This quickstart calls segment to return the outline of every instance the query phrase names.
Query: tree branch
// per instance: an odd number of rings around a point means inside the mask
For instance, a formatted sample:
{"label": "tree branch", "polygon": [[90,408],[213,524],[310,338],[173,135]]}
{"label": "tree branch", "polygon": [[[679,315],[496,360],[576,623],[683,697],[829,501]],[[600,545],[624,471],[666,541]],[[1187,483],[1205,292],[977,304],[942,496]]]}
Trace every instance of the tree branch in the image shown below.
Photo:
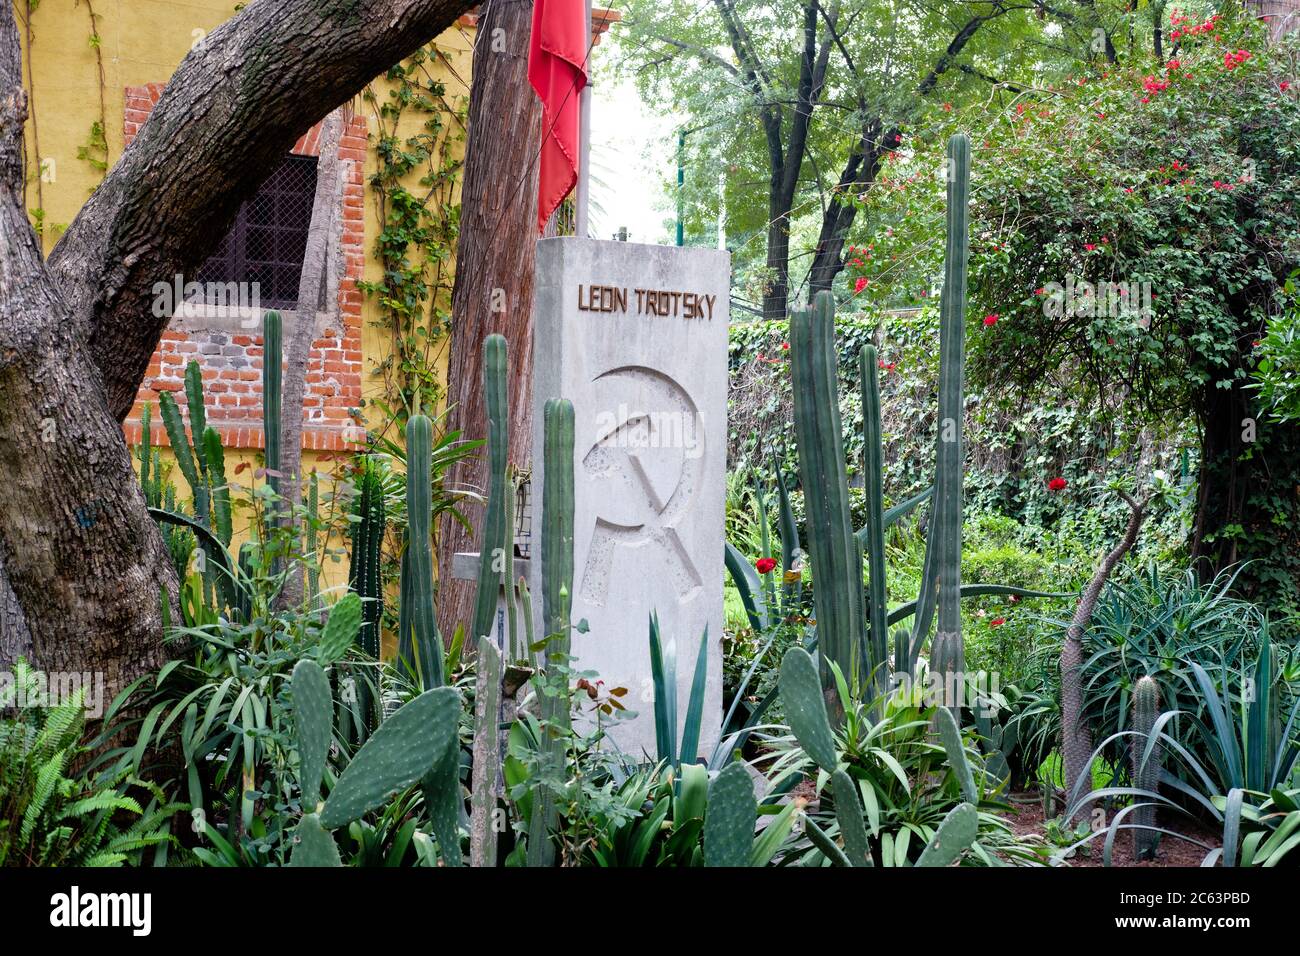
{"label": "tree branch", "polygon": [[443,31],[474,4],[471,0],[359,0],[346,4],[328,4],[315,0],[256,0],[204,38],[182,61],[144,127],[72,223],[49,257],[48,265],[69,306],[78,335],[88,339],[95,364],[102,373],[111,411],[121,421],[129,413],[150,358],[171,316],[154,314],[152,286],[195,271],[216,247],[238,211],[304,132],[323,116],[359,92],[368,81]]}

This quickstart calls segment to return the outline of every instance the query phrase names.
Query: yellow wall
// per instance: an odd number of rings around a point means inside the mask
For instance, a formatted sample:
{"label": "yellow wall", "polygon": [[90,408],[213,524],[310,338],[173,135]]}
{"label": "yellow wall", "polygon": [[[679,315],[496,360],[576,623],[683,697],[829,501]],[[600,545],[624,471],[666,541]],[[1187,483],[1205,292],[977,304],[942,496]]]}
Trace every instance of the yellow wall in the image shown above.
{"label": "yellow wall", "polygon": [[[25,0],[18,0],[19,28],[22,37],[31,114],[24,134],[28,160],[27,209],[44,209],[43,241],[47,252],[105,174],[77,154],[91,139],[92,125],[102,118],[110,165],[123,153],[124,88],[166,81],[195,42],[235,13],[236,3],[196,0],[42,0],[24,24]],[[383,415],[370,403],[384,395],[384,382],[372,370],[390,354],[390,334],[376,324],[382,316],[372,297],[366,296],[362,317],[363,392],[368,427],[382,427]],[[451,67],[431,59],[426,67],[431,76],[446,83],[449,102],[467,98],[474,28],[460,24],[433,41],[451,59]],[[367,187],[365,218],[365,280],[378,281],[383,269],[372,252],[380,227],[374,192]],[[247,485],[262,456],[258,451],[227,449],[227,472],[236,481]],[[376,106],[357,98],[352,108],[368,118],[371,139],[362,179],[367,183],[377,167],[374,144]],[[347,561],[325,562],[325,587],[346,581]],[[425,116],[410,109],[402,116],[399,136],[419,133]],[[53,160],[47,181],[38,183],[37,141],[40,160]],[[190,494],[177,468],[170,473],[182,501]],[[381,77],[372,84],[379,104],[387,100],[387,82]],[[304,451],[304,470],[313,469],[322,456],[316,452]],[[445,376],[446,348],[439,351],[439,372]],[[417,192],[419,173],[412,173],[407,187]],[[237,529],[246,534],[247,520],[237,517]],[[327,473],[334,463],[326,462],[319,467]],[[240,464],[251,466],[235,476]],[[97,15],[92,30],[90,9]]]}

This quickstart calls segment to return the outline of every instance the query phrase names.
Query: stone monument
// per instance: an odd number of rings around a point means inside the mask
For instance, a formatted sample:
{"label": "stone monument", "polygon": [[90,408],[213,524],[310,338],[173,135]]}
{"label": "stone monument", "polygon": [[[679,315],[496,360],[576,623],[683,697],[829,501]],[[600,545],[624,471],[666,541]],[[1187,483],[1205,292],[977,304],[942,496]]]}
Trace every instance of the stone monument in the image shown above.
{"label": "stone monument", "polygon": [[[627,687],[624,705],[638,716],[613,724],[612,737],[622,750],[634,756],[656,753],[648,634],[650,614],[657,612],[662,640],[676,642],[679,739],[701,641],[708,631],[707,678],[700,751],[706,758],[718,738],[721,714],[726,426],[730,255],[722,251],[560,237],[539,241],[536,264],[533,372],[533,540],[542,533],[544,484],[542,434],[544,402],[553,397],[569,398],[575,409],[575,543],[572,621],[587,621],[588,631],[571,635],[577,668],[597,671],[606,688]],[[532,561],[530,586],[535,597],[541,595],[540,562]],[[534,599],[537,633],[542,634],[539,599]]]}

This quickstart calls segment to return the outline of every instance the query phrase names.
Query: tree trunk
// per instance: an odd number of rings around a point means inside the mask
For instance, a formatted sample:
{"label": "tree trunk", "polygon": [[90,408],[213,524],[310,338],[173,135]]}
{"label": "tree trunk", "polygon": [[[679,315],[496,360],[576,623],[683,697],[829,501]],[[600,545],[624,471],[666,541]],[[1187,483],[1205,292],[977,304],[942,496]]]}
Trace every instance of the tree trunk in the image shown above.
{"label": "tree trunk", "polygon": [[783,320],[787,315],[789,288],[789,204],[784,204],[776,189],[769,204],[766,264],[769,274],[762,302],[763,317],[767,320]]}
{"label": "tree trunk", "polygon": [[111,410],[120,422],[128,415],[151,357],[171,316],[153,316],[153,284],[180,274],[189,278],[214,250],[234,220],[241,203],[252,195],[303,133],[389,67],[452,24],[458,15],[476,5],[470,0],[356,0],[346,3],[323,3],[319,0],[256,0],[214,30],[184,58],[140,132],[77,215],[51,253],[48,267],[76,317],[94,331],[87,339],[105,384]]}
{"label": "tree trunk", "polygon": [[0,635],[0,655],[28,649],[35,667],[100,672],[109,692],[161,662],[161,600],[168,600],[177,620],[175,575],[155,524],[147,513],[119,426],[130,410],[145,370],[170,317],[153,315],[153,284],[192,272],[210,255],[238,211],[303,132],[391,65],[448,27],[473,4],[470,0],[363,0],[341,5],[308,0],[256,0],[197,44],[181,64],[147,122],[43,263],[23,207],[21,54],[10,4],[0,15],[0,488]]}
{"label": "tree trunk", "polygon": [[[337,232],[340,216],[342,183],[340,173],[339,147],[343,126],[342,108],[333,111],[325,120],[321,129],[315,193],[299,288],[294,332],[285,354],[281,425],[281,464],[285,522],[297,526],[296,512],[302,501],[302,434],[305,379],[311,344],[316,336],[316,314],[328,308],[329,271],[336,266],[340,247]],[[302,602],[304,589],[304,569],[302,561],[294,561],[278,599],[280,607],[294,607]]]}
{"label": "tree trunk", "polygon": [[1135,542],[1145,515],[1146,501],[1138,502],[1126,495],[1122,495],[1132,511],[1124,536],[1114,549],[1105,556],[1083,594],[1068,628],[1060,659],[1061,687],[1061,748],[1063,757],[1067,807],[1072,819],[1083,807],[1079,800],[1085,792],[1078,782],[1089,774],[1092,751],[1091,733],[1083,720],[1083,656],[1082,639],[1104,586],[1115,568]]}
{"label": "tree trunk", "polygon": [[[488,424],[482,394],[482,342],[490,333],[504,334],[509,344],[510,423],[508,460],[518,469],[527,468],[531,459],[532,361],[532,315],[537,205],[537,166],[541,129],[541,105],[527,80],[527,55],[533,0],[499,0],[488,5],[479,26],[474,54],[468,135],[453,302],[447,400],[449,408],[448,428],[460,430],[465,439],[485,438]],[[450,638],[457,624],[470,622],[476,582],[451,579],[452,554],[480,549],[483,515],[481,507],[466,511],[469,532],[451,517],[444,517],[437,539],[439,576],[438,613],[441,632]],[[487,482],[486,464],[482,455],[457,464],[451,477],[454,486],[483,489]]]}
{"label": "tree trunk", "polygon": [[[22,134],[27,102],[21,83],[21,53],[11,4],[0,11],[0,397],[0,560],[26,621],[34,665],[47,672],[90,674],[110,698],[126,683],[163,663],[162,602],[176,609],[177,582],[158,528],[149,516],[117,419],[108,410],[106,397],[76,321],[48,272],[22,202],[23,166]],[[6,636],[6,651],[18,644]]]}
{"label": "tree trunk", "polygon": [[898,135],[897,129],[892,129],[881,139],[881,121],[877,118],[865,124],[859,142],[847,161],[823,215],[820,233],[809,275],[810,293],[829,289],[844,265],[843,254],[845,240],[856,216],[857,206],[852,200],[875,180],[885,148],[884,144],[893,141]]}
{"label": "tree trunk", "polygon": [[1220,573],[1244,564],[1237,586],[1256,600],[1282,605],[1292,600],[1300,587],[1300,529],[1296,488],[1300,486],[1300,428],[1293,422],[1273,422],[1257,406],[1257,396],[1236,384],[1230,389],[1215,389],[1210,382],[1203,398],[1201,456],[1196,517],[1192,539],[1191,557],[1201,583],[1207,583]]}

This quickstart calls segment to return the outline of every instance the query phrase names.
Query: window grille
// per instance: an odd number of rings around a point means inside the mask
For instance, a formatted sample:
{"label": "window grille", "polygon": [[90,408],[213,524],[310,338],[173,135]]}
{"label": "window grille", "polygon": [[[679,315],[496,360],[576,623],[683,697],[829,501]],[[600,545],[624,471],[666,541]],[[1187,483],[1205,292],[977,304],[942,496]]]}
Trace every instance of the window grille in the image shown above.
{"label": "window grille", "polygon": [[259,304],[264,308],[293,309],[296,304],[316,185],[317,157],[289,155],[252,198],[241,206],[235,222],[218,249],[199,270],[197,279],[206,289],[217,283],[257,283]]}

